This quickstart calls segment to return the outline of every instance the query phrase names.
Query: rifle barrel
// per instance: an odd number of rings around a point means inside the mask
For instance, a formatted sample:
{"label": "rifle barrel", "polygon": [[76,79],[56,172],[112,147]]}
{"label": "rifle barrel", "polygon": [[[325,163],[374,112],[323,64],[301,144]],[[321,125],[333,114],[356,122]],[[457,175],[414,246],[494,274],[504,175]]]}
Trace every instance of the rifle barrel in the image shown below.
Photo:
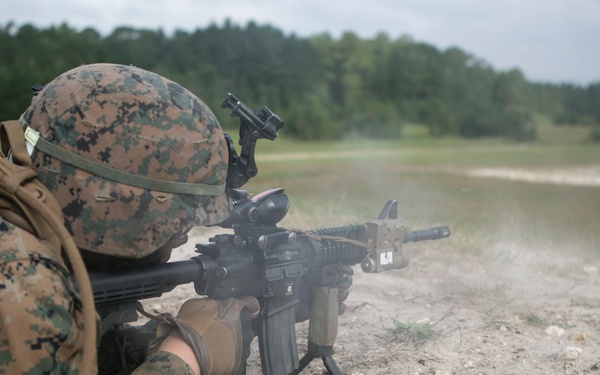
{"label": "rifle barrel", "polygon": [[438,227],[433,227],[429,229],[419,230],[415,231],[411,231],[408,236],[405,237],[403,243],[411,242],[415,242],[429,240],[435,240],[450,237],[451,232],[448,226],[442,226]]}

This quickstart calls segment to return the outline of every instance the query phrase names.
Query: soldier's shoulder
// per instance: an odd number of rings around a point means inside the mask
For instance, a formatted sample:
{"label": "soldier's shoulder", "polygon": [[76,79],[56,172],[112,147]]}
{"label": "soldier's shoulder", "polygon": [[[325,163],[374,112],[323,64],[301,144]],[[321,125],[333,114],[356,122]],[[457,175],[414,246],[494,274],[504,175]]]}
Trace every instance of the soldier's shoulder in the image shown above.
{"label": "soldier's shoulder", "polygon": [[59,263],[63,263],[61,259],[56,259],[56,252],[49,243],[42,241],[35,236],[27,231],[13,224],[0,216],[0,263],[5,263],[27,259],[31,258],[32,254],[53,260]]}

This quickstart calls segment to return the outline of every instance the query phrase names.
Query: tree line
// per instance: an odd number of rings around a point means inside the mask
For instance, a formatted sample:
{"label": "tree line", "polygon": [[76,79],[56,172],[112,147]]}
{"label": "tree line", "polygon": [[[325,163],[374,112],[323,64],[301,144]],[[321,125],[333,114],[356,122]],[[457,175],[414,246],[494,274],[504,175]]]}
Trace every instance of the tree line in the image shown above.
{"label": "tree line", "polygon": [[266,104],[286,121],[286,133],[301,139],[333,139],[349,134],[379,138],[400,137],[404,123],[424,124],[434,136],[455,135],[469,137],[504,137],[523,141],[536,139],[536,125],[543,120],[565,125],[588,124],[600,140],[600,82],[586,85],[529,82],[520,70],[496,71],[486,62],[459,48],[440,49],[405,36],[394,39],[383,33],[365,41],[349,31],[336,39],[327,34],[304,37],[285,34],[276,28],[251,22],[242,27],[226,21],[222,26],[213,25],[191,32],[179,31],[167,36],[161,29],[155,30],[118,27],[105,37],[90,27],[79,32],[66,24],[44,28],[27,25],[17,27],[12,23],[0,26],[0,115],[2,119],[18,118],[31,100],[31,86],[35,83],[46,83],[61,73],[82,64],[108,62],[134,65],[158,73],[183,85],[206,102],[223,123],[227,113],[219,110],[220,102],[229,91],[253,108]]}

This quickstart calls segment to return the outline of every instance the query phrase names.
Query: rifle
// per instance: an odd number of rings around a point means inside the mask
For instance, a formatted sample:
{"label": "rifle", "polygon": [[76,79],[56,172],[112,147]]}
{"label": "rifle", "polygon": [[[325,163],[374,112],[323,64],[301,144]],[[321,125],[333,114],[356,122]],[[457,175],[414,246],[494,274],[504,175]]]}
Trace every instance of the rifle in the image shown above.
{"label": "rifle", "polygon": [[[254,296],[260,301],[261,310],[256,322],[262,370],[265,375],[298,374],[315,358],[321,358],[329,374],[342,374],[332,356],[337,332],[339,308],[337,278],[340,267],[360,264],[363,272],[379,272],[406,267],[409,259],[402,251],[403,243],[446,238],[451,235],[447,225],[413,232],[398,216],[397,200],[388,201],[377,218],[360,224],[301,232],[278,227],[279,221],[284,218],[290,208],[289,199],[282,188],[271,189],[252,197],[238,188],[257,172],[253,156],[256,140],[262,138],[274,139],[283,122],[265,106],[254,113],[229,93],[222,106],[232,108],[231,116],[240,116],[241,122],[240,139],[242,154],[238,156],[229,137],[230,162],[227,192],[230,198],[231,216],[218,226],[233,229],[233,233],[217,234],[208,243],[196,245],[196,255],[187,260],[100,273],[90,274],[97,311],[102,319],[101,334],[120,329],[127,323],[137,320],[137,305],[139,300],[160,296],[181,284],[193,283],[196,293],[217,299],[246,296]],[[298,319],[297,310],[301,304],[310,304],[307,354],[299,360],[295,328]]]}

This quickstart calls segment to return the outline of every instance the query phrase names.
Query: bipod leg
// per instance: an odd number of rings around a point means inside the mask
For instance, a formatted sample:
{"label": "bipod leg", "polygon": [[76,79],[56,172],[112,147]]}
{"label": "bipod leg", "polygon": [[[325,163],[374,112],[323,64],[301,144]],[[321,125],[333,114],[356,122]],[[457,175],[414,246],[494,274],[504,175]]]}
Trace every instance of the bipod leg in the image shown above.
{"label": "bipod leg", "polygon": [[327,370],[329,375],[342,375],[342,373],[332,356],[326,356],[322,357],[323,362]]}
{"label": "bipod leg", "polygon": [[299,364],[299,368],[289,375],[296,375],[300,373],[313,359],[317,358],[321,358],[327,370],[329,375],[343,375],[332,356],[317,357],[307,354],[300,359]]}
{"label": "bipod leg", "polygon": [[300,360],[298,369],[288,375],[296,375],[300,373],[315,357],[311,355],[307,354],[305,354]]}

